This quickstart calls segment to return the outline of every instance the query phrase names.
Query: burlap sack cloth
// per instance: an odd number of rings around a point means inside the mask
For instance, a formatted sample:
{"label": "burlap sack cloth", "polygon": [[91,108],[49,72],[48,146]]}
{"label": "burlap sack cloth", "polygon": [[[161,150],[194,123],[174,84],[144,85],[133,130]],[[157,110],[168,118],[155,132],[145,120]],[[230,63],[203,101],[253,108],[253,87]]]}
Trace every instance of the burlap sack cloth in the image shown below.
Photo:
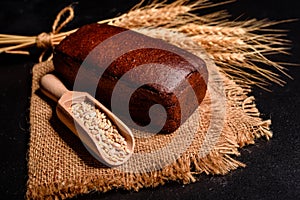
{"label": "burlap sack cloth", "polygon": [[[211,126],[210,122],[213,118],[212,111],[212,98],[209,91],[203,102],[191,117],[174,133],[167,135],[156,134],[151,137],[137,137],[134,155],[154,152],[152,159],[138,160],[144,157],[133,156],[130,162],[138,171],[129,171],[133,168],[107,168],[92,157],[78,138],[61,123],[54,112],[56,104],[41,94],[39,90],[39,80],[45,74],[54,70],[52,61],[36,64],[33,69],[32,90],[30,113],[30,138],[28,158],[28,182],[26,195],[28,199],[66,198],[92,191],[106,192],[115,188],[122,188],[128,190],[138,190],[144,187],[155,187],[170,181],[178,181],[185,184],[196,181],[195,175],[200,173],[213,174],[224,174],[245,164],[233,159],[239,154],[238,149],[245,145],[254,143],[254,139],[264,136],[268,139],[272,134],[269,129],[270,120],[264,121],[259,118],[259,113],[254,104],[254,97],[248,96],[249,87],[242,87],[230,80],[222,73],[219,81],[223,83],[226,99],[224,106],[225,110],[225,115],[220,133],[216,133],[211,137],[206,137]],[[206,60],[209,69],[213,64],[200,46],[196,47],[183,37],[174,37],[173,33],[168,34],[151,30],[147,34],[160,38],[186,49]],[[168,155],[172,155],[173,151],[179,151],[175,147],[160,151],[174,141],[176,140],[189,145],[176,157],[168,160]],[[210,150],[204,153],[203,149]],[[203,148],[204,140],[206,147]],[[139,134],[136,130],[134,134]],[[210,145],[211,149],[206,146]]]}

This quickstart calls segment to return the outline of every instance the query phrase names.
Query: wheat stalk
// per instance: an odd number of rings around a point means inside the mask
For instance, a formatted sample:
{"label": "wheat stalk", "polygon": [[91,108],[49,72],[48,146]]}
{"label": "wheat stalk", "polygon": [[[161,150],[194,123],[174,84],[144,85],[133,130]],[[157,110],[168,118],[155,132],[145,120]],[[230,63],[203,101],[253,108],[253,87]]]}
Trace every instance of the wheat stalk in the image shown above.
{"label": "wheat stalk", "polygon": [[[272,68],[264,69],[256,64],[254,63],[261,63],[274,67],[282,74],[289,76],[281,65],[266,58],[266,55],[281,53],[287,53],[290,42],[283,38],[285,35],[282,30],[278,30],[268,29],[268,27],[279,23],[290,21],[289,20],[278,22],[271,22],[264,20],[259,21],[255,20],[247,20],[249,21],[235,22],[227,22],[222,21],[216,25],[192,23],[178,27],[179,31],[189,35],[193,40],[204,48],[213,58],[217,64],[228,75],[230,74],[231,78],[237,81],[252,85],[254,84],[263,88],[270,82],[276,83],[280,85],[284,85],[284,81],[277,74],[272,71]],[[257,34],[258,31],[262,32],[271,31],[272,33]]]}
{"label": "wheat stalk", "polygon": [[[44,56],[47,49],[57,45],[67,36],[72,33],[76,31],[76,29],[67,32],[59,33],[62,28],[73,19],[74,15],[74,11],[71,4],[59,12],[53,24],[51,33],[42,33],[37,36],[25,36],[5,34],[0,34],[0,53],[7,53],[20,54],[29,55],[29,51],[22,49],[25,49],[36,45],[39,48],[45,49],[44,50],[39,58],[39,61],[42,62]],[[61,21],[61,18],[67,13],[69,13],[65,20]],[[51,55],[48,59],[52,59]]]}
{"label": "wheat stalk", "polygon": [[231,27],[213,26],[208,25],[202,24],[204,25],[192,24],[188,24],[178,28],[178,31],[189,34],[194,35],[210,35],[229,36],[242,36],[248,32],[243,28],[241,27]]}
{"label": "wheat stalk", "polygon": [[[284,39],[285,35],[284,30],[270,29],[270,27],[280,23],[294,21],[290,20],[272,22],[265,20],[227,21],[229,14],[225,11],[221,11],[199,16],[193,12],[203,9],[231,2],[229,1],[218,3],[212,3],[207,0],[201,0],[193,2],[186,0],[179,0],[169,4],[155,0],[151,3],[147,4],[143,0],[128,12],[120,16],[110,19],[100,21],[97,23],[105,23],[130,29],[146,27],[157,28],[165,28],[186,34],[191,40],[199,45],[199,48],[204,48],[211,56],[222,71],[237,82],[245,84],[254,85],[253,84],[264,87],[267,83],[273,82],[281,85],[284,83],[277,73],[272,72],[272,68],[264,69],[254,63],[262,63],[275,68],[282,74],[289,76],[281,65],[268,59],[266,55],[281,53],[286,53],[289,48],[289,41]],[[43,33],[37,36],[23,36],[0,34],[0,52],[26,54],[30,53],[24,49],[35,45],[45,49],[59,44],[61,40],[70,34],[76,31],[76,29],[66,32],[58,33],[61,28],[73,17],[73,10],[71,6],[61,11],[56,19],[51,32],[47,34]],[[70,16],[59,25],[60,17],[67,12],[70,12]],[[256,73],[248,73],[249,69]]]}
{"label": "wheat stalk", "polygon": [[147,5],[143,5],[144,1],[143,0],[135,6],[127,13],[115,18],[106,20],[99,22],[100,23],[106,23],[117,26],[124,27],[131,29],[133,28],[148,27],[170,27],[177,26],[180,24],[186,24],[195,21],[202,23],[212,23],[215,21],[220,21],[229,16],[225,11],[221,11],[201,16],[196,15],[191,12],[228,3],[235,0],[231,0],[219,3],[212,3],[207,0],[199,0],[192,3],[188,0],[179,0],[174,2],[170,4],[166,4],[165,2],[154,1]]}

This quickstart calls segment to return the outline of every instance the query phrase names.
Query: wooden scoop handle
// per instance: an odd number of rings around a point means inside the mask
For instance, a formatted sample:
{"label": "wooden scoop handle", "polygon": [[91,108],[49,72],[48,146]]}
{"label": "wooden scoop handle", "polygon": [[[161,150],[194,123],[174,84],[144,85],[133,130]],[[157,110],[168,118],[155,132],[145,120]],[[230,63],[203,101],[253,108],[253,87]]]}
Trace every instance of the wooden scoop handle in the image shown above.
{"label": "wooden scoop handle", "polygon": [[40,83],[40,87],[42,92],[46,95],[53,100],[57,102],[63,94],[69,91],[64,85],[55,75],[51,74],[47,74],[41,78]]}

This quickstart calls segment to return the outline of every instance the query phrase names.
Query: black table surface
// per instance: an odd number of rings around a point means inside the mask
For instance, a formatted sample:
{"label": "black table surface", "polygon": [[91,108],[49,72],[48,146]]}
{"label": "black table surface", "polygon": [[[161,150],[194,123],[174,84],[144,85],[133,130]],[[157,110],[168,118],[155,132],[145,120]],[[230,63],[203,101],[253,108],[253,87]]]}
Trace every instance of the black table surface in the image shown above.
{"label": "black table surface", "polygon": [[[300,112],[300,67],[286,66],[294,80],[283,77],[288,83],[284,86],[273,85],[268,88],[273,92],[268,92],[255,87],[253,93],[256,98],[256,102],[263,118],[272,120],[273,138],[269,141],[261,139],[254,145],[241,149],[241,155],[238,159],[246,164],[246,167],[235,170],[224,176],[214,176],[200,175],[196,183],[185,185],[175,182],[154,188],[143,189],[139,192],[116,190],[105,193],[94,193],[76,197],[76,199],[300,199],[300,193]],[[0,110],[1,114],[0,123],[1,160],[0,171],[0,199],[23,199],[26,191],[27,171],[27,163],[26,156],[28,148],[29,134],[29,114],[32,67],[37,61],[38,51],[31,49],[32,56],[0,54],[0,92],[1,96]],[[73,1],[63,0],[59,1],[35,0],[0,0],[0,33],[32,35],[51,30],[52,23],[57,13]],[[233,3],[209,10],[207,12],[223,9],[227,9],[234,19],[249,19],[254,18],[261,19],[280,20],[300,18],[300,7],[296,0],[238,0]],[[69,30],[86,24],[113,17],[128,10],[139,1],[112,0],[106,2],[96,1],[79,1],[75,8],[75,18],[64,30]],[[273,60],[300,64],[300,21],[278,24],[276,28],[288,30],[287,38],[292,41],[290,55],[286,56],[272,56]]]}

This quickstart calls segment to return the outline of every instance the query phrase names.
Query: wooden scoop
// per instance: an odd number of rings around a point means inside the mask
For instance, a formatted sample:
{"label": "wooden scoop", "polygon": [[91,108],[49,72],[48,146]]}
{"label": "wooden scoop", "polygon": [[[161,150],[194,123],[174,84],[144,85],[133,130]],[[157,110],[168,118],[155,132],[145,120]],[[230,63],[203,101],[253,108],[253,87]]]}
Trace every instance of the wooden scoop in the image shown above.
{"label": "wooden scoop", "polygon": [[[135,143],[133,135],[130,129],[117,117],[109,110],[89,94],[84,92],[69,91],[57,77],[51,74],[46,74],[48,75],[43,76],[40,81],[41,91],[50,98],[57,102],[56,112],[59,119],[74,133],[80,138],[84,145],[91,154],[99,161],[108,166],[112,167],[120,165],[127,161],[131,155],[132,155]],[[110,158],[103,148],[103,144],[98,140],[84,124],[83,122],[74,117],[71,107],[74,103],[80,103],[83,102],[87,102],[95,106],[100,112],[105,113],[108,119],[117,127],[119,134],[121,134],[125,140],[127,144],[127,154],[120,160],[113,159],[114,161]]]}

